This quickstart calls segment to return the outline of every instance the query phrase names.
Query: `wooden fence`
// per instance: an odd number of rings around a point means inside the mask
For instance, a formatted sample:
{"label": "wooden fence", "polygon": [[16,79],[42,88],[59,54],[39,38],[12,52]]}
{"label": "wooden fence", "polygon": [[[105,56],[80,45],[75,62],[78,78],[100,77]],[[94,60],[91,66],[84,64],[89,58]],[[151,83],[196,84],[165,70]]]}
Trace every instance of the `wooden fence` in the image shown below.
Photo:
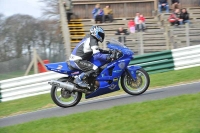
{"label": "wooden fence", "polygon": [[110,0],[94,1],[96,0],[78,1],[74,0],[73,3],[73,12],[79,17],[77,18],[91,19],[92,17],[92,11],[97,3],[101,5],[102,10],[105,6],[109,4],[113,10],[113,13],[115,18],[126,17],[134,17],[136,12],[139,12],[145,15],[146,16],[152,16],[152,10],[153,12],[156,8],[157,10],[157,0],[120,0],[122,1],[116,0]]}

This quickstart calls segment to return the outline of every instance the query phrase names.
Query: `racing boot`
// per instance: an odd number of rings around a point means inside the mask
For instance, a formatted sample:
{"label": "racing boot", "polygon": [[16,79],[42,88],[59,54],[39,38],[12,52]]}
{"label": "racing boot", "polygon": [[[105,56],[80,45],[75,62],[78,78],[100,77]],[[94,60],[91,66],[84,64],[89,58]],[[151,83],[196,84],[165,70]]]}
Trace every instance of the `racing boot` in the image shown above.
{"label": "racing boot", "polygon": [[82,73],[77,77],[76,78],[74,81],[74,83],[80,86],[80,87],[87,88],[89,86],[83,81],[82,80],[86,77],[85,73]]}

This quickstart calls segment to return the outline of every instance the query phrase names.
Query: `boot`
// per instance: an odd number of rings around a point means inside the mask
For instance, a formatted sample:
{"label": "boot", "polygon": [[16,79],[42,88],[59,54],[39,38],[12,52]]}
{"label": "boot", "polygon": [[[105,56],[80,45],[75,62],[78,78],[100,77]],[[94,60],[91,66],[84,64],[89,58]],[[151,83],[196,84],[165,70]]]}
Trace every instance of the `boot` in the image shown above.
{"label": "boot", "polygon": [[89,86],[83,81],[81,80],[86,77],[85,74],[86,73],[82,73],[77,77],[76,78],[74,81],[74,83],[80,86],[80,87],[87,88]]}

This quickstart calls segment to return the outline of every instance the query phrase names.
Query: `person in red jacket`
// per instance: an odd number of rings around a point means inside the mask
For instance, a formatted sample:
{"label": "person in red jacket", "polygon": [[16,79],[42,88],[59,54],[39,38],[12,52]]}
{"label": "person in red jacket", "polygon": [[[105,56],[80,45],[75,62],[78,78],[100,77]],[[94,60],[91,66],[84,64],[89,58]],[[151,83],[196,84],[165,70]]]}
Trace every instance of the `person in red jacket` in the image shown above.
{"label": "person in red jacket", "polygon": [[180,21],[182,21],[182,19],[180,19],[180,9],[175,9],[174,13],[173,13],[170,15],[168,20],[171,24],[171,26],[176,25],[180,25]]}
{"label": "person in red jacket", "polygon": [[135,22],[131,19],[128,23],[128,28],[129,26],[130,33],[135,33]]}
{"label": "person in red jacket", "polygon": [[139,29],[143,31],[145,30],[145,20],[146,20],[143,15],[142,13],[139,18],[139,22],[140,26],[139,24]]}

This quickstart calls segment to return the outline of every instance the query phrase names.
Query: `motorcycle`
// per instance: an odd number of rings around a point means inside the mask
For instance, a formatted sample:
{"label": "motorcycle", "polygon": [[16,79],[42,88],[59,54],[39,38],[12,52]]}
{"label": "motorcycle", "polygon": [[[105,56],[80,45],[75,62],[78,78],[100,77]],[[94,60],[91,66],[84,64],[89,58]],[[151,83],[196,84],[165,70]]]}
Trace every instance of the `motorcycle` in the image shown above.
{"label": "motorcycle", "polygon": [[56,72],[63,74],[66,74],[66,77],[61,78],[57,80],[53,80],[48,83],[52,86],[51,91],[51,97],[55,104],[59,106],[64,108],[71,107],[77,105],[80,101],[84,92],[86,100],[87,99],[110,93],[117,91],[121,88],[127,93],[131,95],[139,95],[145,92],[148,88],[150,83],[150,79],[148,73],[143,69],[139,66],[128,66],[130,61],[135,58],[133,58],[134,53],[128,48],[120,42],[114,40],[110,40],[112,41],[107,42],[107,46],[112,52],[111,56],[112,60],[109,62],[96,60],[92,57],[90,61],[94,64],[100,68],[99,73],[96,73],[85,79],[84,78],[84,82],[89,86],[87,88],[83,88],[77,85],[73,82],[77,75],[78,76],[83,71],[75,69],[71,67],[69,62],[63,62],[47,64],[45,65],[48,70]]}

